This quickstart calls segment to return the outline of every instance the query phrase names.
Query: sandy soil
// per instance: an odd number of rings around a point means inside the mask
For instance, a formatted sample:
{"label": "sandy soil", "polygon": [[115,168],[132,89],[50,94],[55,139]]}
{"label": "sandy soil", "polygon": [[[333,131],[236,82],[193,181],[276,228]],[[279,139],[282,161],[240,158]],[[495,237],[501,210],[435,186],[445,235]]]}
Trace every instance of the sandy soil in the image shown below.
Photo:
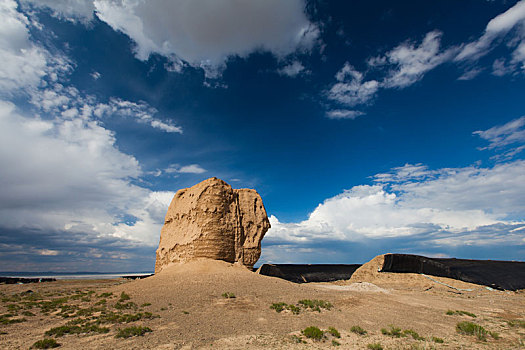
{"label": "sandy soil", "polygon": [[[258,275],[241,267],[218,261],[199,261],[171,267],[156,275],[143,280],[67,281],[21,285],[0,285],[1,298],[0,315],[12,314],[0,320],[27,319],[20,323],[0,324],[0,349],[28,349],[35,341],[46,338],[44,332],[76,319],[94,322],[110,310],[116,313],[133,314],[150,312],[149,317],[128,323],[121,321],[99,324],[110,329],[108,333],[68,334],[54,337],[63,349],[303,349],[319,348],[367,349],[369,344],[379,343],[385,349],[525,349],[525,292],[506,292],[489,290],[484,287],[443,278],[430,279],[422,275],[378,273],[376,267],[382,258],[378,257],[358,270],[350,280],[331,283],[296,284],[276,278]],[[296,315],[287,309],[279,313],[269,307],[274,303],[281,302],[297,305],[301,299],[324,300],[334,305],[330,310],[323,309],[319,312],[303,308]],[[60,307],[45,314],[36,303],[31,309],[27,300],[40,295],[45,302],[68,296],[68,300],[61,305],[70,305],[75,311],[66,318]],[[481,325],[488,331],[499,333],[499,340],[488,334],[486,341],[480,341],[474,336],[459,334],[456,330],[456,323],[468,321]],[[334,326],[342,335],[338,339],[327,332],[322,341],[313,341],[300,333],[308,326],[316,326],[323,330]],[[119,328],[139,325],[149,327],[152,331],[144,335],[125,339],[115,337]],[[422,339],[416,340],[409,334],[398,338],[383,334],[380,329],[392,326],[415,331]],[[462,310],[476,315],[446,315],[447,310]],[[351,327],[357,325],[367,331],[367,335],[359,335],[350,331]],[[116,306],[132,302],[129,309],[117,310]],[[130,296],[130,300],[118,301],[122,292]],[[224,298],[223,293],[233,293],[236,298]],[[444,343],[433,342],[433,337],[442,338]],[[83,313],[77,309],[92,310]]]}

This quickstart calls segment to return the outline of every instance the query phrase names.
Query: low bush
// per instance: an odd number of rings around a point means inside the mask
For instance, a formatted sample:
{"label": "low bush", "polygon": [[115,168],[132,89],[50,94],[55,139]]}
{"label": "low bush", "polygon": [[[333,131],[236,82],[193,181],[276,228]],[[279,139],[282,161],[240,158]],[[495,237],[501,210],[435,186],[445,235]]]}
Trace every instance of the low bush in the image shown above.
{"label": "low bush", "polygon": [[404,335],[401,333],[401,329],[393,326],[391,325],[389,330],[385,328],[383,328],[381,329],[381,333],[384,335],[388,335],[394,337],[399,338]]}
{"label": "low bush", "polygon": [[341,338],[341,335],[339,331],[333,327],[329,327],[328,330],[328,331],[333,337],[337,338]]}
{"label": "low bush", "polygon": [[432,338],[432,342],[433,341],[436,343],[444,343],[444,340],[442,338],[436,337],[433,336]]}
{"label": "low bush", "polygon": [[330,302],[323,300],[319,300],[313,299],[315,300],[305,299],[297,301],[299,302],[297,303],[305,308],[309,308],[315,311],[321,312],[321,309],[325,309],[330,310],[333,306]]}
{"label": "low bush", "polygon": [[408,336],[408,335],[412,336],[413,339],[418,340],[425,340],[425,338],[420,336],[418,333],[411,329],[408,329],[403,331],[403,335]]}
{"label": "low bush", "polygon": [[379,343],[372,343],[367,345],[367,348],[373,350],[383,350],[383,348],[381,344]]}
{"label": "low bush", "polygon": [[482,341],[486,341],[487,330],[483,327],[477,324],[471,322],[465,321],[457,323],[456,328],[457,332],[461,334],[469,335],[473,335],[477,337],[478,340]]}
{"label": "low bush", "polygon": [[452,311],[454,310],[449,310],[445,313],[448,315],[457,315],[462,316],[464,315],[472,317],[472,318],[476,318],[477,316],[473,313],[466,311],[460,310]]}
{"label": "low bush", "polygon": [[129,300],[132,298],[129,295],[124,292],[122,292],[120,296],[119,302],[123,302],[127,300]]}
{"label": "low bush", "polygon": [[62,344],[57,343],[56,339],[48,338],[46,339],[40,340],[34,343],[31,347],[31,348],[38,349],[45,349],[56,348],[60,346]]}
{"label": "low bush", "polygon": [[277,302],[279,303],[273,303],[270,307],[270,309],[274,309],[275,311],[279,313],[283,311],[288,305],[286,303],[282,302]]}
{"label": "low bush", "polygon": [[316,341],[322,340],[324,336],[324,332],[319,329],[319,328],[315,326],[311,326],[306,328],[302,331],[302,333],[303,335],[308,338],[312,339]]}
{"label": "low bush", "polygon": [[352,326],[350,329],[350,331],[359,335],[363,335],[367,334],[367,331],[360,327],[361,326],[355,325],[357,326]]}
{"label": "low bush", "polygon": [[152,331],[149,327],[135,326],[131,326],[133,327],[122,328],[124,329],[119,329],[116,338],[129,338],[135,336],[142,336],[148,332],[152,332]]}

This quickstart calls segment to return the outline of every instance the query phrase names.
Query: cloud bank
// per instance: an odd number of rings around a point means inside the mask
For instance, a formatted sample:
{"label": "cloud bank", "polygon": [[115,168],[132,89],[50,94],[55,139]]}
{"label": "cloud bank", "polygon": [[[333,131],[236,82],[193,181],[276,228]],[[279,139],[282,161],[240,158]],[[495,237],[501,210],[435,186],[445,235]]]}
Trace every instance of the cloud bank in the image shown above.
{"label": "cloud bank", "polygon": [[[290,257],[304,257],[306,253],[321,255],[337,254],[340,249],[347,250],[347,254],[351,254],[365,246],[372,252],[374,244],[379,255],[382,246],[404,250],[448,256],[463,253],[470,247],[481,249],[490,247],[494,249],[493,253],[488,252],[484,259],[495,255],[499,247],[511,247],[508,251],[509,255],[525,249],[525,161],[508,159],[491,167],[472,166],[457,168],[445,168],[433,170],[422,164],[408,164],[393,169],[389,172],[374,175],[372,184],[355,186],[334,197],[326,199],[311,212],[306,220],[295,223],[284,223],[274,216],[270,218],[272,226],[265,238],[267,252],[262,258],[266,260],[289,261]],[[506,147],[504,152],[511,152],[522,148],[525,143],[523,132],[524,121],[523,117],[502,125],[473,133],[490,142],[488,148],[492,149]],[[292,251],[303,248],[294,255]]]}
{"label": "cloud bank", "polygon": [[[126,1],[122,0],[104,0],[84,1],[66,0],[48,1],[24,0],[24,3],[43,8],[49,8],[56,17],[89,22],[95,12],[96,16],[114,29],[127,35],[136,44],[134,49],[137,59],[146,60],[154,53],[167,57],[171,61],[170,70],[179,71],[186,64],[204,69],[207,78],[218,78],[224,69],[229,58],[233,56],[246,57],[256,51],[270,52],[280,59],[298,51],[310,51],[319,39],[319,28],[308,19],[305,13],[305,4],[303,0],[267,0],[263,1],[237,0],[147,0]],[[298,65],[282,72],[292,73],[298,70]]]}

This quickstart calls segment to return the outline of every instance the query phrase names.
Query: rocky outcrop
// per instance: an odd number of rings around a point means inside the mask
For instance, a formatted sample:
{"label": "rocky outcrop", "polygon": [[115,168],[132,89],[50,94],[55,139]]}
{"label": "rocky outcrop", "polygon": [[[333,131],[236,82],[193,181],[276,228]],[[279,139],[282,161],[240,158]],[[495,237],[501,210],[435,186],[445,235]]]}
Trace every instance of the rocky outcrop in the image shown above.
{"label": "rocky outcrop", "polygon": [[261,197],[254,189],[234,189],[224,181],[216,178],[210,178],[190,188],[182,189],[176,193],[168,209],[161,232],[160,242],[156,254],[155,273],[159,272],[164,268],[174,263],[185,262],[201,258],[207,258],[241,264],[251,268],[259,258],[261,253],[261,242],[270,225]]}

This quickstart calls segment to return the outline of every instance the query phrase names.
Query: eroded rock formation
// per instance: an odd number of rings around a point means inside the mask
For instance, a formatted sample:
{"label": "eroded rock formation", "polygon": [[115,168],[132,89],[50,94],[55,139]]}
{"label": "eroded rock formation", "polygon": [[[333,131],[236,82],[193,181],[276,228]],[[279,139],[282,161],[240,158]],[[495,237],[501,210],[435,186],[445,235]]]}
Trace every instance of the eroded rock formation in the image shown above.
{"label": "eroded rock formation", "polygon": [[156,254],[155,273],[159,272],[164,268],[174,263],[190,261],[199,258],[207,258],[242,264],[251,268],[259,258],[261,253],[261,242],[270,225],[261,197],[254,189],[234,189],[224,181],[216,178],[210,178],[190,188],[182,189],[176,193],[168,209],[161,232],[160,242]]}

